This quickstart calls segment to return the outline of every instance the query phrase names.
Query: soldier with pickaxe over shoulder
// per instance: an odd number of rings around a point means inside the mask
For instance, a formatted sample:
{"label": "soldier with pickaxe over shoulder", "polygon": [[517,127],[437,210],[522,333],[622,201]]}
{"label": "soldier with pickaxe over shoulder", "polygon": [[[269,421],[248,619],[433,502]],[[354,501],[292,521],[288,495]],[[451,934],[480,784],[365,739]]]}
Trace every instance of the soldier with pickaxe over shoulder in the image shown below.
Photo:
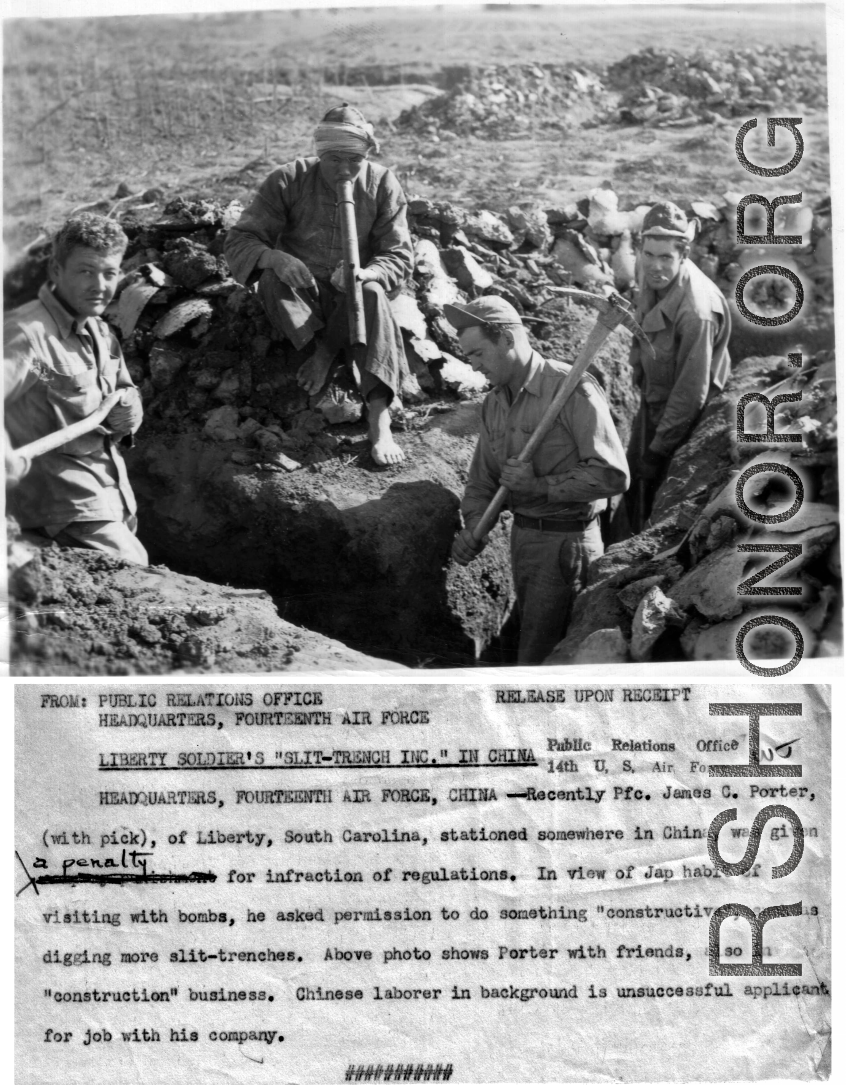
{"label": "soldier with pickaxe over shoulder", "polygon": [[645,335],[633,340],[630,359],[643,400],[633,427],[628,458],[634,485],[625,499],[632,533],[643,529],[659,486],[665,477],[670,458],[691,434],[709,397],[725,385],[731,367],[728,347],[731,325],[729,305],[717,286],[688,258],[694,225],[688,221],[683,211],[670,201],[656,203],[645,216],[642,228],[639,259],[639,292],[635,316]]}
{"label": "soldier with pickaxe over shoulder", "polygon": [[588,566],[604,552],[597,517],[609,498],[628,489],[629,479],[626,456],[614,426],[603,389],[585,370],[607,336],[617,324],[639,331],[623,300],[616,295],[606,298],[575,290],[568,292],[599,309],[598,319],[573,366],[544,358],[532,348],[518,312],[501,297],[485,296],[464,305],[445,305],[445,314],[458,331],[460,346],[473,368],[484,373],[493,387],[483,403],[480,433],[461,506],[465,525],[453,542],[453,558],[463,566],[477,557],[487,542],[487,534],[505,504],[512,512],[511,561],[520,620],[518,664],[542,663],[565,633],[575,595],[585,586]]}
{"label": "soldier with pickaxe over shoulder", "polygon": [[136,537],[136,506],[122,451],[142,423],[141,395],[132,381],[116,338],[102,317],[120,282],[122,261],[128,239],[119,225],[106,217],[85,212],[68,220],[54,236],[48,283],[43,284],[36,299],[7,314],[4,323],[5,461],[9,491],[7,507],[25,533],[60,545],[99,550],[134,563],[148,565],[147,551]]}

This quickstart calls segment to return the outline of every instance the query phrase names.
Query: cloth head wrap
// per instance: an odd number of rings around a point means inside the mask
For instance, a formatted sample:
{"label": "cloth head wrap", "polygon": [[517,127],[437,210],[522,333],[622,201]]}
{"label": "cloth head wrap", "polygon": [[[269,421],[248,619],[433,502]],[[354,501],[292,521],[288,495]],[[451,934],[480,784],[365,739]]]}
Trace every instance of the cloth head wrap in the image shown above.
{"label": "cloth head wrap", "polygon": [[330,121],[324,118],[317,127],[314,134],[316,152],[318,156],[330,151],[337,151],[342,153],[366,155],[370,152],[379,153],[379,145],[374,137],[372,126],[366,122],[356,123],[349,121]]}

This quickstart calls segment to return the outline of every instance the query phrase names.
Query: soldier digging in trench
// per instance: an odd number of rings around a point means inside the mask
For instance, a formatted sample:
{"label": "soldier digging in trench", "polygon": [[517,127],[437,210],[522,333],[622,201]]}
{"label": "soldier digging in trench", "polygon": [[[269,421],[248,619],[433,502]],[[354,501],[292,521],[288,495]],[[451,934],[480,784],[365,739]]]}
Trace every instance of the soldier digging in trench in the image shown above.
{"label": "soldier digging in trench", "polygon": [[[129,375],[117,339],[100,316],[116,292],[127,237],[117,223],[100,215],[83,214],[66,222],[54,237],[48,282],[40,288],[37,299],[7,314],[4,326],[6,456],[9,510],[24,531],[66,546],[100,550],[134,563],[148,565],[148,553],[136,537],[136,505],[121,450],[142,423],[141,398]],[[120,395],[100,426],[30,461],[11,451],[83,420],[94,413],[113,392]]]}
{"label": "soldier digging in trench", "polygon": [[656,353],[654,358],[633,338],[630,359],[642,396],[627,455],[634,484],[625,498],[631,529],[641,531],[672,455],[690,436],[708,399],[725,385],[731,365],[727,347],[731,329],[730,310],[721,290],[690,261],[689,223],[681,208],[668,201],[655,204],[645,216],[641,235],[639,289],[636,317]]}
{"label": "soldier digging in trench", "polygon": [[475,541],[472,532],[501,484],[509,490],[508,506],[514,514],[511,538],[511,562],[520,622],[518,664],[542,664],[565,633],[575,596],[585,585],[589,564],[604,553],[597,517],[609,498],[626,490],[629,480],[625,454],[611,417],[604,392],[592,376],[584,374],[530,460],[524,464],[517,458],[570,370],[570,366],[544,358],[533,350],[518,312],[501,297],[484,296],[465,305],[445,305],[445,314],[457,329],[460,345],[472,367],[486,376],[492,388],[483,402],[480,435],[473,457],[461,507],[465,526],[453,541],[453,559],[465,566],[479,555],[487,540]]}
{"label": "soldier digging in trench", "polygon": [[311,395],[317,395],[326,382],[339,351],[349,342],[346,303],[343,291],[341,222],[336,190],[339,181],[353,180],[367,339],[367,348],[358,382],[367,410],[372,457],[380,467],[401,462],[405,455],[390,431],[389,405],[397,393],[404,348],[401,334],[388,302],[412,271],[413,251],[406,219],[406,199],[397,178],[385,167],[369,161],[369,154],[379,150],[372,127],[358,110],[346,104],[329,110],[314,132],[316,156],[300,158],[275,170],[263,183],[253,201],[227,236],[224,250],[233,276],[244,285],[258,280],[259,297],[276,334],[300,350],[314,340],[314,351],[299,370],[298,383]]}

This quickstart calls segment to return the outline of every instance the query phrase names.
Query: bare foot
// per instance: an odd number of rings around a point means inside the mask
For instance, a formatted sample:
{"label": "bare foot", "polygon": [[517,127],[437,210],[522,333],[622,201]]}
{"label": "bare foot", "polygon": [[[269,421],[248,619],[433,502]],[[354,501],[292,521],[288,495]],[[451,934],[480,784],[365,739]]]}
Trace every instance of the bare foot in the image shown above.
{"label": "bare foot", "polygon": [[310,395],[317,395],[325,384],[330,369],[334,359],[329,353],[322,342],[318,342],[313,354],[300,368],[297,375],[297,383]]}
{"label": "bare foot", "polygon": [[377,465],[382,467],[401,463],[405,458],[405,453],[393,437],[390,427],[390,417],[387,399],[371,396],[368,401],[368,411],[369,437],[371,444],[371,455]]}
{"label": "bare foot", "polygon": [[405,453],[390,433],[387,439],[381,439],[372,443],[371,452],[372,457],[378,466],[386,466],[402,462],[405,458]]}

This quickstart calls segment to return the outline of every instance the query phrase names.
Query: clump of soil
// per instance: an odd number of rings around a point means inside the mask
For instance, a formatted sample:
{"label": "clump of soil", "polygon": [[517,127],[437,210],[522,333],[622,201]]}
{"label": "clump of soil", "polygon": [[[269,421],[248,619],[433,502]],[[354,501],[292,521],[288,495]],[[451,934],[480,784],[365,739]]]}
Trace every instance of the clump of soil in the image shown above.
{"label": "clump of soil", "polygon": [[44,675],[278,672],[312,669],[356,671],[375,662],[344,645],[280,619],[267,592],[214,585],[170,571],[162,566],[141,567],[92,551],[41,547],[11,578],[13,624],[12,673],[17,676]]}
{"label": "clump of soil", "polygon": [[499,65],[465,71],[446,92],[400,113],[397,126],[435,139],[472,135],[502,139],[543,127],[565,129],[576,126],[618,122],[656,127],[712,122],[780,107],[795,109],[827,108],[826,56],[815,49],[801,46],[718,51],[703,48],[689,53],[652,46],[627,56],[604,69],[547,64]]}
{"label": "clump of soil", "polygon": [[593,116],[599,107],[608,107],[610,99],[598,74],[588,68],[549,64],[526,64],[522,65],[497,65],[480,70],[472,70],[446,93],[403,112],[397,122],[400,127],[440,138],[446,133],[456,136],[463,135],[495,136],[501,139],[537,126],[560,128],[577,124]]}
{"label": "clump of soil", "polygon": [[[841,651],[841,574],[838,543],[839,532],[834,351],[821,351],[797,371],[782,357],[750,357],[735,365],[725,391],[710,400],[689,440],[673,456],[645,531],[612,546],[590,567],[588,587],[577,597],[568,633],[550,657],[549,663],[702,660],[735,658],[735,635],[744,621],[760,613],[783,615],[801,629],[807,656],[839,655]],[[755,463],[775,461],[802,475],[805,496],[799,510],[783,523],[761,524],[740,513],[735,487],[741,472]],[[783,443],[777,452],[756,442],[735,442],[737,404],[745,394],[763,390],[789,398],[776,409],[776,432],[803,437],[803,443]],[[753,556],[739,547],[767,543],[797,546],[789,571],[770,575],[767,584],[801,586],[787,608],[738,591],[744,579],[765,566],[764,554]],[[748,482],[745,492],[753,510],[769,515],[782,510],[791,489],[774,484],[782,477],[770,470]],[[747,654],[752,660],[792,655],[794,647],[775,640],[773,625],[748,637]],[[747,406],[746,432],[762,433],[765,415],[759,406]]]}
{"label": "clump of soil", "polygon": [[609,119],[655,126],[679,123],[684,119],[720,120],[727,117],[752,116],[779,106],[798,108],[827,108],[826,56],[813,48],[798,46],[719,51],[702,48],[690,54],[651,46],[610,66],[604,74],[609,87],[623,92],[617,111]]}
{"label": "clump of soil", "polygon": [[320,631],[372,655],[418,665],[472,665],[497,636],[513,605],[506,528],[501,523],[482,557],[466,569],[449,562],[450,547],[459,523],[459,502],[478,429],[478,404],[469,402],[451,411],[419,417],[417,424],[397,436],[407,455],[405,463],[385,471],[374,470],[364,448],[344,459],[335,458],[292,472],[268,471],[259,466],[232,463],[229,444],[205,440],[197,434],[142,436],[128,460],[139,505],[143,539],[166,563],[218,581],[237,575],[241,584],[259,584],[271,592],[285,618]]}

